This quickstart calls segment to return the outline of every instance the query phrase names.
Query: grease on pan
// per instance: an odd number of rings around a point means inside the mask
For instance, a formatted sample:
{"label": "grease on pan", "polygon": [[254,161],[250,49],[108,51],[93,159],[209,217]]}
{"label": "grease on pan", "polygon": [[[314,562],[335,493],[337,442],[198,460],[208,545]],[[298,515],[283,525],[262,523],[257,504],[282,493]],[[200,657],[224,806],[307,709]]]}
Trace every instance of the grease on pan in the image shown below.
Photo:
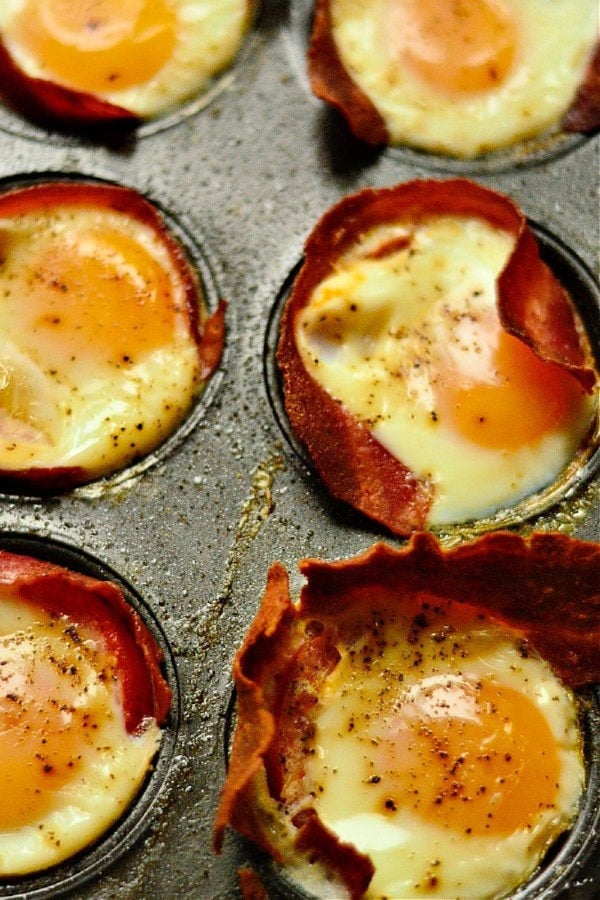
{"label": "grease on pan", "polygon": [[304,262],[284,311],[277,355],[283,378],[286,411],[293,427],[331,493],[398,533],[488,518],[552,484],[578,454],[589,454],[597,415],[597,387],[591,348],[569,296],[539,257],[536,242],[521,213],[507,197],[464,180],[410,182],[380,191],[366,190],[343,200],[322,217],[306,243]]}
{"label": "grease on pan", "polygon": [[438,154],[467,159],[511,147],[561,130],[590,132],[600,125],[598,14],[596,0],[557,0],[549,17],[546,0],[461,0],[424,3],[412,0],[317,0],[309,57],[311,83],[314,93],[340,110],[357,137],[369,143],[403,145]]}
{"label": "grease on pan", "polygon": [[207,89],[212,79],[230,65],[240,49],[252,22],[254,6],[251,0],[99,0],[6,0],[0,12],[0,69],[6,94],[34,115],[50,117],[59,123],[142,120],[164,115]]}
{"label": "grease on pan", "polygon": [[307,559],[299,565],[305,580],[298,604],[290,599],[287,573],[279,563],[272,566],[261,607],[233,664],[239,718],[215,827],[215,844],[218,851],[228,824],[266,851],[312,895],[322,897],[501,897],[529,879],[554,840],[576,820],[584,779],[577,702],[571,688],[596,682],[600,673],[594,648],[600,625],[596,583],[600,562],[598,546],[554,534],[534,535],[528,542],[515,535],[496,533],[446,552],[431,535],[422,532],[400,551],[379,544],[358,558],[333,563]]}
{"label": "grease on pan", "polygon": [[104,184],[51,182],[13,190],[0,197],[1,294],[0,299],[0,476],[11,489],[57,490],[88,482],[126,467],[158,446],[182,423],[220,359],[223,342],[223,304],[209,317],[197,275],[158,211],[133,190]]}
{"label": "grease on pan", "polygon": [[0,693],[0,784],[3,804],[0,810],[0,876],[26,875],[54,866],[94,843],[121,817],[139,791],[160,745],[162,730],[170,708],[171,691],[160,670],[162,651],[116,585],[23,555],[0,551],[0,664],[3,678]]}

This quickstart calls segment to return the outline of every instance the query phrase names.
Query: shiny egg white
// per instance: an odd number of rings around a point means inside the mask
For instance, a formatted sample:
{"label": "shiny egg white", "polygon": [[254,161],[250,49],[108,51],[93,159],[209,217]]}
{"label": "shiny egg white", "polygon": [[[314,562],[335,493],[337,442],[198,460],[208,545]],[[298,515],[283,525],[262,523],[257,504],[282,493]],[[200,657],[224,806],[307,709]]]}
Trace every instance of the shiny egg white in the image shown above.
{"label": "shiny egg white", "polygon": [[56,865],[96,841],[123,814],[141,787],[160,743],[161,733],[155,719],[148,719],[136,734],[127,733],[118,684],[113,679],[114,661],[99,636],[60,618],[52,618],[11,595],[11,589],[4,585],[0,607],[0,664],[2,668],[2,691],[0,697],[0,779],[2,806],[0,813],[0,876],[29,874]]}
{"label": "shiny egg white", "polygon": [[240,49],[251,23],[251,4],[246,0],[143,0],[123,4],[117,0],[104,0],[91,4],[83,4],[77,1],[57,3],[47,0],[6,0],[0,8],[0,31],[11,55],[26,76],[52,81],[65,87],[91,94],[143,118],[161,115],[204,91],[212,79],[230,64]]}
{"label": "shiny egg white", "polygon": [[[574,385],[575,395],[562,412],[566,419],[551,428],[528,432],[533,411],[515,395],[504,403],[504,428],[509,446],[487,444],[456,424],[451,384],[455,380],[468,386],[496,381],[495,342],[501,330],[496,309],[496,280],[513,246],[514,238],[479,219],[458,219],[445,215],[420,221],[379,226],[361,237],[317,287],[296,320],[296,341],[305,368],[328,393],[340,401],[396,458],[433,487],[433,502],[428,518],[429,525],[443,525],[491,515],[552,483],[578,450],[593,416],[598,398],[588,398]],[[493,395],[491,400],[482,403],[483,418],[497,416],[502,397]],[[401,243],[404,236],[411,246],[378,255],[377,248]],[[543,413],[550,398],[545,397],[543,370],[537,404]]]}
{"label": "shiny egg white", "polygon": [[[147,454],[181,423],[202,387],[198,346],[190,325],[187,286],[157,231],[133,216],[110,209],[68,205],[43,212],[30,211],[12,219],[3,218],[3,264],[0,271],[0,468],[8,473],[41,468],[80,467],[87,481],[116,471]],[[160,325],[165,316],[170,324]]]}
{"label": "shiny egg white", "polygon": [[557,127],[573,101],[598,37],[598,7],[595,0],[553,0],[550,11],[547,0],[491,0],[453,4],[445,2],[424,3],[416,0],[331,0],[332,35],[344,68],[376,108],[386,124],[392,144],[406,144],[432,152],[467,158],[513,145]]}
{"label": "shiny egg white", "polygon": [[[442,610],[428,610],[418,628],[409,617],[395,619],[389,610],[375,612],[364,634],[340,648],[342,657],[319,691],[318,704],[310,714],[315,733],[305,763],[304,787],[324,825],[370,858],[376,869],[365,897],[492,898],[504,895],[531,875],[556,837],[569,827],[577,813],[585,778],[576,698],[553,674],[549,666],[532,652],[524,653],[519,638],[486,621],[475,618],[453,623]],[[529,778],[549,779],[548,802],[541,803],[513,773],[525,762]],[[320,884],[314,867],[306,868],[298,861],[293,877],[308,882],[317,896],[342,896],[330,885]],[[511,707],[496,707],[488,699],[476,706],[472,700],[475,689],[514,696]],[[514,827],[495,824],[503,791],[513,791],[508,816]],[[474,768],[471,793],[458,770]],[[449,754],[441,734],[457,741]],[[478,802],[476,793],[485,798],[476,816],[471,810]],[[426,791],[441,789],[433,803]],[[519,718],[503,715],[508,708]],[[433,789],[424,785],[431,776]]]}

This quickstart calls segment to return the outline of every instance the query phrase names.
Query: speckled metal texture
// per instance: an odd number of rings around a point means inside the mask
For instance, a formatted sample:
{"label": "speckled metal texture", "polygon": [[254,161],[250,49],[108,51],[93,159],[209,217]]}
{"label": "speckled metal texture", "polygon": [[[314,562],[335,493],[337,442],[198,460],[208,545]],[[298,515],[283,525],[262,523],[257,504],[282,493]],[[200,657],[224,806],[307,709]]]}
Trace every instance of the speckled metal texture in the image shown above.
{"label": "speckled metal texture", "polygon": [[[143,809],[119,835],[61,870],[24,881],[0,882],[0,896],[119,898],[235,898],[238,894],[236,868],[257,858],[249,845],[229,836],[221,857],[211,853],[212,822],[224,774],[231,696],[230,661],[257,609],[269,564],[277,558],[290,569],[294,590],[298,585],[296,562],[304,556],[342,557],[362,551],[377,539],[395,540],[332,501],[290,445],[279,426],[269,321],[278,298],[301,258],[303,242],[319,216],[343,196],[366,186],[386,186],[418,176],[466,175],[512,196],[530,219],[568,247],[597,280],[599,139],[573,139],[533,159],[494,160],[485,165],[453,164],[402,151],[366,149],[352,140],[340,120],[309,94],[304,58],[310,13],[308,2],[266,0],[241,57],[210,100],[158,124],[143,127],[128,142],[104,143],[44,131],[5,109],[0,111],[0,184],[31,175],[90,176],[133,187],[160,206],[199,247],[210,295],[228,300],[226,354],[191,429],[145,465],[99,490],[81,490],[50,499],[0,497],[0,536],[4,545],[42,547],[51,558],[93,567],[122,578],[168,649],[171,681],[179,683],[179,700],[169,725],[169,740]],[[524,534],[536,529],[558,529],[587,540],[600,538],[600,493],[595,476],[565,500],[517,529]],[[582,836],[588,846],[585,867],[556,887],[537,887],[528,896],[597,897],[594,802]],[[290,896],[290,889],[274,881],[273,896]],[[588,312],[597,341],[598,308]],[[454,539],[469,537],[465,528]]]}

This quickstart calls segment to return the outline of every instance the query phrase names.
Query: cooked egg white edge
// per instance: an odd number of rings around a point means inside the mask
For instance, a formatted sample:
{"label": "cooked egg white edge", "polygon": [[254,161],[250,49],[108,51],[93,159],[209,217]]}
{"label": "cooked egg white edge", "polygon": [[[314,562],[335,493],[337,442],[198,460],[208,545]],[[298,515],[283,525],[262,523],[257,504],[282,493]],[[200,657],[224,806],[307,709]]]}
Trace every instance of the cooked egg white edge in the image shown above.
{"label": "cooked egg white edge", "polygon": [[[172,58],[146,83],[119,91],[108,91],[96,94],[107,101],[120,106],[143,118],[160,115],[185,102],[206,88],[210,81],[230,64],[240,49],[252,20],[252,14],[247,0],[170,0],[177,13],[179,27],[177,40]],[[19,45],[10,40],[10,22],[23,8],[25,0],[4,0],[0,7],[0,29],[7,32],[6,42],[9,50],[23,71],[31,77],[47,78],[37,62]]]}
{"label": "cooked egg white edge", "polygon": [[[384,683],[397,671],[405,673],[404,687],[416,682],[430,671],[436,679],[443,666],[427,655],[416,671],[398,661],[397,654],[390,642],[372,674],[360,670],[355,681],[356,669],[347,652],[328,679],[315,714],[315,754],[306,757],[306,793],[321,785],[327,785],[324,792],[315,791],[314,805],[326,826],[370,856],[377,869],[366,896],[411,897],[424,896],[491,898],[524,881],[536,867],[554,833],[562,831],[576,813],[584,779],[581,737],[577,722],[577,705],[572,693],[559,683],[545,662],[536,657],[523,658],[513,643],[499,643],[492,630],[480,633],[480,643],[462,664],[467,675],[492,680],[524,693],[543,713],[557,742],[561,771],[560,784],[555,804],[565,811],[546,810],[531,831],[524,829],[505,838],[493,834],[489,838],[442,831],[405,809],[395,813],[393,823],[377,812],[369,812],[370,788],[356,776],[365,769],[365,744],[348,737],[349,715],[365,716],[360,696],[372,699],[374,708]],[[336,810],[354,795],[356,799],[356,813],[341,818]],[[324,759],[337,770],[335,774],[323,775]],[[440,876],[438,889],[428,884],[428,876]],[[451,639],[461,641],[460,633]]]}
{"label": "cooked egg white edge", "polygon": [[[331,394],[368,425],[374,437],[412,471],[434,483],[434,497],[429,516],[429,524],[440,525],[487,516],[550,484],[573,456],[587,430],[597,406],[597,395],[585,401],[580,420],[570,433],[557,432],[517,448],[495,450],[476,445],[447,425],[446,417],[432,418],[435,402],[427,361],[443,354],[459,356],[461,370],[476,375],[479,367],[486,371],[486,357],[476,349],[477,319],[496,312],[496,279],[514,243],[514,238],[480,220],[459,220],[444,215],[410,230],[402,225],[377,228],[359,240],[358,245],[338,262],[333,272],[314,291],[309,303],[299,314],[295,332],[298,348],[307,371]],[[364,258],[378,247],[401,236],[412,236],[411,250],[394,253],[380,259]]]}
{"label": "cooked egg white edge", "polygon": [[337,48],[346,69],[384,118],[393,144],[405,143],[435,152],[467,157],[506,147],[541,133],[557,124],[571,104],[582,81],[592,49],[598,37],[598,10],[596,0],[553,0],[550,16],[547,0],[507,3],[520,27],[521,47],[515,69],[501,87],[465,98],[451,98],[437,92],[407,71],[402,71],[395,60],[390,59],[382,44],[388,0],[332,0],[333,33]]}
{"label": "cooked egg white edge", "polygon": [[[110,712],[110,716],[102,716],[99,727],[95,730],[93,745],[82,743],[80,747],[84,762],[70,782],[54,792],[55,800],[52,810],[38,821],[11,832],[0,832],[0,875],[26,874],[56,865],[94,842],[122,815],[138,792],[159,747],[162,733],[154,718],[147,720],[139,733],[129,734],[126,729],[122,709],[114,693],[99,679],[81,649],[77,653],[59,635],[41,624],[44,616],[38,610],[13,597],[13,587],[4,585],[0,591],[0,647],[14,635],[31,653],[53,653],[59,658],[68,658],[71,653],[82,683],[75,696],[74,704],[81,708],[96,708],[100,702]],[[96,648],[98,643],[88,637],[89,647]]]}

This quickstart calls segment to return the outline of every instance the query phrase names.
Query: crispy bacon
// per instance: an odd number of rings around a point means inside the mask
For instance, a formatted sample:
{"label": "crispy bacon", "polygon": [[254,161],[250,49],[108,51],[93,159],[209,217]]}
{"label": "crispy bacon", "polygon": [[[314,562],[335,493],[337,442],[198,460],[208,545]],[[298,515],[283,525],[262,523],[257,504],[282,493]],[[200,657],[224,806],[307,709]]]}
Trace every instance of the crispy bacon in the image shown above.
{"label": "crispy bacon", "polygon": [[109,652],[115,656],[115,667],[121,690],[126,727],[129,733],[135,733],[147,718],[155,718],[160,725],[165,723],[171,704],[171,690],[161,671],[163,656],[162,650],[137,613],[126,600],[120,588],[112,582],[96,579],[35,558],[0,550],[0,585],[6,585],[15,590],[23,601],[55,617],[65,616],[75,624],[88,627],[103,639]]}
{"label": "crispy bacon", "polygon": [[315,466],[332,495],[344,501],[400,535],[425,527],[431,499],[431,488],[377,442],[367,428],[326,392],[306,370],[296,344],[296,321],[317,286],[332,272],[337,261],[362,235],[378,225],[400,221],[414,221],[426,216],[450,214],[460,217],[477,217],[514,235],[515,247],[498,281],[499,311],[504,328],[529,345],[539,357],[564,367],[591,393],[597,380],[592,355],[569,297],[540,256],[537,242],[523,214],[508,197],[464,179],[442,180],[417,180],[380,190],[367,189],[344,199],[324,214],[306,241],[304,261],[283,314],[277,356],[283,378],[286,411],[295,434],[306,447]]}
{"label": "crispy bacon", "polygon": [[[334,562],[308,558],[299,564],[305,582],[297,605],[291,599],[286,571],[278,562],[271,567],[261,605],[234,663],[234,679],[238,694],[237,724],[229,768],[215,822],[214,845],[219,852],[226,826],[230,825],[282,863],[300,854],[340,877],[352,898],[362,897],[373,875],[369,858],[341,840],[321,822],[303,779],[303,758],[310,749],[310,712],[323,682],[336,663],[337,647],[343,645],[345,632],[352,634],[365,609],[412,609],[423,597],[466,604],[515,630],[546,659],[568,686],[579,687],[600,681],[600,545],[553,533],[535,533],[528,539],[506,532],[495,532],[451,549],[444,549],[432,534],[420,531],[401,550],[379,543],[357,557]],[[287,818],[285,829],[277,823]]]}

